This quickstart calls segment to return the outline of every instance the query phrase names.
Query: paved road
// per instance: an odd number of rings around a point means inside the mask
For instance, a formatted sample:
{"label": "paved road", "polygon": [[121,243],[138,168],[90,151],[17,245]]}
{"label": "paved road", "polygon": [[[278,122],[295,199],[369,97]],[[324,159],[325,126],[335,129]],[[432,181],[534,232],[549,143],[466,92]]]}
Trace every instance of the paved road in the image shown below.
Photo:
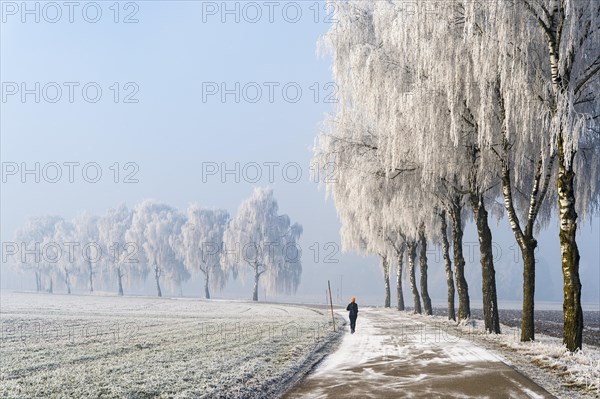
{"label": "paved road", "polygon": [[451,334],[443,327],[436,327],[389,310],[379,309],[363,309],[359,314],[356,333],[352,335],[347,331],[338,350],[329,356],[309,375],[284,396],[285,399],[350,398],[547,398],[554,398],[548,392],[503,362],[501,358],[471,342],[468,336],[460,337]]}

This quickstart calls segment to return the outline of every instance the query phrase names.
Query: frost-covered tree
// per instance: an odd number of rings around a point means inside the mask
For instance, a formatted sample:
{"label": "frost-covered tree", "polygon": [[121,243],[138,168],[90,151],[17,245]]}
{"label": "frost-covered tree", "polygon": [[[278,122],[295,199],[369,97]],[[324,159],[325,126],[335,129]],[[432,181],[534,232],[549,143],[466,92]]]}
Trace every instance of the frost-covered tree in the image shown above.
{"label": "frost-covered tree", "polygon": [[253,292],[253,300],[258,301],[259,283],[261,279],[268,293],[293,292],[297,289],[300,280],[301,270],[301,254],[297,243],[302,233],[302,227],[296,223],[292,224],[288,215],[278,215],[278,205],[273,195],[273,190],[269,188],[256,188],[251,197],[245,200],[240,206],[236,215],[229,223],[224,233],[223,246],[223,262],[235,277],[240,273],[243,277],[250,269],[254,281]]}
{"label": "frost-covered tree", "polygon": [[[586,215],[598,207],[598,181],[596,169],[589,165],[598,165],[598,95],[600,57],[598,23],[598,1],[567,2],[557,0],[541,1],[515,0],[488,2],[485,7],[475,7],[471,4],[465,7],[465,30],[472,33],[469,50],[475,59],[476,85],[480,91],[479,135],[478,144],[491,147],[501,162],[500,172],[504,203],[510,224],[521,251],[524,269],[522,341],[534,340],[534,311],[536,227],[543,227],[550,218],[550,203],[558,193],[561,224],[561,247],[563,255],[563,271],[565,275],[565,311],[572,316],[565,316],[565,343],[572,349],[582,322],[582,314],[577,308],[580,286],[577,263],[578,259],[575,237],[577,214]],[[558,186],[551,183],[556,163],[559,163]],[[583,184],[577,184],[575,172],[581,176]],[[568,188],[561,193],[560,185]]]}
{"label": "frost-covered tree", "polygon": [[126,240],[137,244],[142,250],[140,254],[144,259],[143,263],[153,274],[156,282],[157,296],[162,297],[161,276],[169,283],[181,287],[181,283],[187,280],[190,276],[183,264],[177,257],[174,248],[177,238],[185,221],[185,217],[176,210],[168,205],[151,200],[146,200],[136,205],[134,209],[131,225],[125,235]]}
{"label": "frost-covered tree", "polygon": [[118,288],[118,295],[122,296],[124,294],[123,287],[123,277],[128,276],[128,281],[133,281],[136,277],[141,279],[145,277],[145,271],[139,259],[140,253],[138,245],[133,242],[126,243],[126,234],[130,227],[132,222],[132,212],[123,204],[117,208],[111,209],[98,220],[99,234],[99,240],[101,244],[102,250],[105,254],[104,258],[108,265],[109,277],[116,277]]}
{"label": "frost-covered tree", "polygon": [[[356,121],[349,117],[337,114],[338,119],[332,123],[332,131],[321,136],[315,150],[315,163],[319,165],[336,165],[329,173],[330,180],[326,183],[327,193],[332,196],[342,223],[341,229],[342,247],[344,251],[352,250],[364,254],[377,254],[382,260],[381,264],[384,278],[384,306],[390,307],[390,286],[389,277],[391,269],[390,259],[398,259],[398,266],[396,280],[398,295],[398,309],[405,310],[402,290],[402,261],[404,254],[404,236],[399,232],[404,218],[391,217],[407,204],[394,204],[397,208],[391,213],[386,211],[392,206],[388,203],[400,189],[399,185],[407,181],[396,177],[413,168],[395,170],[389,174],[378,159],[378,149],[373,143],[374,135],[367,130],[351,128]],[[411,196],[404,196],[404,200],[412,200]]]}
{"label": "frost-covered tree", "polygon": [[76,241],[79,247],[78,256],[75,260],[78,262],[82,269],[80,274],[84,275],[90,292],[94,292],[94,277],[98,272],[97,268],[102,256],[102,249],[99,244],[100,240],[99,233],[99,218],[93,215],[86,213],[82,213],[76,217],[73,221],[75,232]]}
{"label": "frost-covered tree", "polygon": [[471,32],[471,38],[468,50],[474,60],[473,67],[474,72],[473,89],[466,92],[470,102],[479,104],[476,121],[479,133],[477,143],[484,151],[491,150],[499,162],[495,167],[498,171],[505,210],[523,258],[523,312],[521,340],[527,341],[534,339],[534,328],[535,250],[537,243],[534,237],[534,226],[543,224],[549,219],[550,209],[546,200],[554,161],[554,155],[544,128],[547,91],[540,83],[535,71],[528,63],[527,58],[530,51],[538,57],[535,43],[520,43],[515,32],[520,29],[529,29],[530,21],[522,16],[516,26],[503,26],[506,17],[500,16],[513,6],[507,1],[502,4],[489,4],[480,10],[467,5],[464,10],[464,31]]}
{"label": "frost-covered tree", "polygon": [[20,246],[19,251],[20,257],[14,259],[19,269],[25,272],[30,271],[34,271],[36,291],[41,292],[44,288],[44,280],[51,280],[46,289],[52,292],[52,275],[54,268],[49,258],[54,254],[46,254],[49,244],[53,245],[55,234],[57,224],[63,220],[60,216],[52,216],[32,217],[27,219],[23,227],[16,232],[16,243]]}
{"label": "frost-covered tree", "polygon": [[[436,139],[431,132],[447,124],[447,118],[433,129],[426,122],[447,108],[446,104],[430,112],[420,110],[413,96],[417,91],[414,86],[425,73],[417,68],[419,59],[413,59],[420,49],[407,51],[396,31],[403,28],[407,15],[391,2],[373,3],[352,1],[336,3],[337,23],[323,39],[323,44],[332,52],[334,76],[338,85],[338,107],[331,123],[331,131],[321,137],[315,151],[316,162],[320,164],[335,163],[336,183],[327,185],[343,222],[355,218],[370,220],[377,215],[385,220],[384,230],[401,229],[410,242],[417,243],[420,228],[424,223],[428,225],[435,208],[435,184],[424,185],[423,176],[431,169],[419,152],[427,148],[434,156],[440,152],[431,145]],[[460,297],[460,315],[465,318],[469,317],[468,290],[462,272],[464,261],[457,263],[457,281]],[[378,178],[386,178],[385,190],[372,189],[371,183]],[[432,184],[445,177],[452,183],[455,176],[447,174],[425,181]],[[384,197],[383,207],[368,201],[375,197]],[[444,173],[448,172],[447,163],[435,161]],[[463,215],[456,217],[458,227],[462,229]],[[411,287],[414,293],[419,292],[413,277]],[[451,155],[457,151],[447,146],[446,153]],[[422,273],[424,286],[426,288],[426,273]],[[345,212],[344,207],[354,208],[353,212]],[[456,236],[462,247],[462,234]],[[432,101],[429,97],[422,96],[421,100]],[[366,241],[371,245],[377,238]],[[415,34],[419,29],[407,30]],[[440,95],[440,101],[448,101]],[[411,265],[409,247],[409,270]],[[443,120],[441,115],[435,120]],[[358,204],[364,199],[366,204]]]}
{"label": "frost-covered tree", "polygon": [[[381,19],[381,35],[384,46],[397,47],[407,53],[412,71],[407,79],[412,94],[408,101],[395,100],[392,110],[386,113],[391,116],[383,120],[383,129],[389,129],[390,121],[399,107],[404,122],[409,124],[410,128],[403,131],[406,136],[404,140],[390,140],[390,153],[397,152],[400,145],[412,145],[419,162],[426,172],[422,177],[435,195],[439,197],[438,184],[439,180],[443,181],[457,200],[464,194],[471,206],[478,233],[482,273],[483,303],[485,326],[488,331],[499,332],[499,322],[492,245],[492,237],[488,222],[488,209],[493,205],[498,189],[496,160],[490,150],[478,142],[480,128],[478,123],[479,103],[475,100],[478,94],[478,87],[472,83],[477,78],[473,72],[475,61],[469,51],[471,36],[465,33],[460,18],[454,23],[432,23],[431,19],[419,12],[401,26],[398,20],[404,13],[396,6],[382,6],[376,8],[375,16]],[[463,303],[467,301],[465,286],[462,281],[462,262],[456,263],[459,291]],[[449,203],[449,211],[456,210],[456,204]],[[395,26],[391,30],[385,26]],[[392,24],[386,24],[391,18]],[[456,228],[459,221],[456,217]]]}
{"label": "frost-covered tree", "polygon": [[204,292],[206,300],[210,298],[210,289],[223,289],[229,275],[222,264],[221,259],[223,244],[223,234],[229,220],[229,213],[223,210],[214,210],[204,209],[196,205],[191,205],[187,211],[187,219],[181,230],[181,234],[176,240],[175,248],[178,255],[188,270],[193,274],[201,273],[204,277]]}
{"label": "frost-covered tree", "polygon": [[54,263],[56,275],[61,277],[65,285],[68,294],[72,293],[72,284],[76,277],[78,272],[78,265],[80,250],[75,227],[70,221],[61,220],[55,225],[54,243],[55,245],[53,249],[56,259]]}
{"label": "frost-covered tree", "polygon": [[[410,244],[417,243],[419,229],[427,217],[426,212],[431,209],[423,199],[428,195],[418,190],[422,185],[419,179],[420,167],[408,141],[399,146],[392,159],[388,159],[390,148],[387,144],[401,136],[405,128],[401,117],[396,116],[392,121],[397,123],[391,129],[382,122],[388,116],[379,111],[385,108],[390,98],[401,98],[403,93],[396,83],[401,81],[386,74],[391,64],[402,64],[403,60],[397,60],[392,52],[381,51],[381,40],[376,34],[372,3],[351,1],[336,4],[338,24],[323,38],[323,43],[333,56],[333,70],[338,88],[338,106],[329,124],[330,129],[319,137],[315,150],[315,161],[318,166],[335,165],[333,172],[335,178],[326,184],[328,195],[332,196],[342,222],[342,243],[344,249],[381,254],[389,251],[388,257],[397,257],[401,246],[390,243],[386,237],[390,231],[402,231],[407,240],[410,255]],[[413,293],[418,293],[417,282],[414,278],[410,280]],[[420,310],[420,296],[413,296],[416,310]],[[423,287],[427,286],[427,272],[421,274]],[[393,94],[387,91],[386,87],[392,80]],[[415,264],[409,256],[409,271]],[[424,261],[422,266],[425,271],[428,264]],[[384,288],[388,285],[384,276]],[[427,290],[423,293],[428,300]]]}
{"label": "frost-covered tree", "polygon": [[[581,282],[579,276],[579,252],[576,239],[578,217],[598,209],[599,190],[598,167],[599,163],[600,132],[600,45],[600,3],[596,0],[567,1],[563,0],[515,0],[499,6],[504,13],[506,27],[500,31],[500,39],[505,39],[508,31],[520,43],[537,43],[536,52],[531,52],[527,58],[528,65],[550,89],[547,135],[556,151],[558,167],[557,188],[560,229],[559,233],[564,283],[564,343],[572,351],[582,347],[583,315],[581,304]],[[523,24],[523,15],[530,15],[529,24]]]}
{"label": "frost-covered tree", "polygon": [[[599,125],[600,49],[600,6],[597,0],[568,1],[560,0],[500,0],[483,3],[456,1],[449,6],[446,22],[421,12],[407,13],[403,3],[392,2],[335,1],[337,23],[322,40],[333,56],[333,73],[339,88],[339,102],[329,136],[320,140],[319,149],[339,161],[341,188],[331,188],[340,214],[372,221],[377,213],[360,202],[376,192],[385,197],[381,210],[390,224],[406,233],[410,267],[410,243],[416,241],[415,229],[425,223],[428,232],[440,232],[448,276],[452,276],[446,227],[434,227],[423,215],[434,212],[451,221],[456,283],[459,299],[459,319],[469,317],[470,309],[462,251],[462,229],[470,206],[479,237],[485,326],[488,331],[500,332],[491,231],[487,217],[506,212],[523,258],[524,271],[522,340],[533,340],[536,230],[546,224],[551,214],[550,199],[556,195],[559,203],[560,236],[565,288],[565,342],[572,351],[580,346],[583,317],[580,304],[579,257],[576,242],[577,217],[597,211],[599,195],[598,172],[600,145]],[[392,192],[374,188],[368,178],[373,170],[397,181]],[[362,221],[353,229],[373,247],[379,245]],[[550,183],[556,162],[558,166],[557,190]],[[409,165],[417,168],[413,176],[404,173]],[[448,284],[449,316],[453,287]],[[497,206],[497,197],[503,197],[504,210]],[[414,195],[403,189],[412,186]]]}

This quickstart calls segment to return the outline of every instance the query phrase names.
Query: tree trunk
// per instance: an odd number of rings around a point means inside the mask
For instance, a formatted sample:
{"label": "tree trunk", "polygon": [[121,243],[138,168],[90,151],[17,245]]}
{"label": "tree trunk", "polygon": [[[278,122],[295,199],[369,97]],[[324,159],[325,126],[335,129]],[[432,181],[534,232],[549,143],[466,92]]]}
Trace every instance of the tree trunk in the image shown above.
{"label": "tree trunk", "polygon": [[403,260],[405,249],[404,244],[400,247],[400,252],[398,255],[398,266],[396,279],[397,289],[397,306],[398,310],[403,311],[405,310],[405,306],[404,302],[402,284]]}
{"label": "tree trunk", "polygon": [[409,268],[410,284],[412,292],[414,304],[414,313],[422,314],[420,299],[418,290],[416,285],[415,270],[416,246],[414,242],[410,242],[407,244],[408,248]]}
{"label": "tree trunk", "polygon": [[71,288],[69,278],[69,274],[68,270],[65,269],[65,284],[67,289],[67,293],[70,294],[71,294]]}
{"label": "tree trunk", "polygon": [[382,260],[382,265],[384,276],[384,280],[385,298],[384,307],[386,308],[390,308],[390,291],[389,270],[389,263],[387,257],[388,256],[381,256]]}
{"label": "tree trunk", "polygon": [[579,274],[579,263],[580,257],[576,241],[577,215],[575,208],[575,200],[574,185],[575,173],[573,169],[573,160],[575,153],[571,153],[571,162],[567,165],[563,138],[561,133],[558,139],[559,170],[558,175],[558,194],[560,229],[559,236],[560,240],[562,267],[564,282],[564,300],[563,304],[564,320],[564,335],[563,342],[571,352],[582,348],[582,336],[584,323],[581,302],[581,284]]}
{"label": "tree trunk", "polygon": [[522,314],[521,337],[521,341],[525,342],[534,340],[535,336],[534,313],[535,272],[535,257],[534,253],[537,242],[533,239],[528,246],[521,249],[524,269],[523,270],[523,297]]}
{"label": "tree trunk", "polygon": [[482,195],[471,193],[469,196],[475,219],[478,232],[480,255],[480,261],[482,269],[483,314],[486,332],[500,334],[500,328],[497,299],[497,295],[495,277],[495,272],[493,260],[492,235],[488,222],[488,214],[485,208],[484,200]]}
{"label": "tree trunk", "polygon": [[123,275],[121,272],[121,268],[119,267],[117,268],[118,286],[118,294],[119,296],[123,296],[124,295],[123,290],[122,279]]}
{"label": "tree trunk", "polygon": [[424,232],[424,228],[422,227],[419,233],[420,249],[419,266],[420,264],[420,280],[421,294],[423,301],[423,305],[426,315],[432,315],[432,311],[431,300],[428,293],[427,271],[428,267],[427,260],[427,240]]}
{"label": "tree trunk", "polygon": [[210,299],[209,284],[209,274],[208,269],[205,274],[204,289],[205,287],[205,299]]}
{"label": "tree trunk", "polygon": [[460,321],[461,320],[470,318],[470,302],[468,292],[468,286],[464,274],[464,270],[465,262],[463,252],[463,234],[461,214],[462,210],[462,206],[460,203],[460,198],[456,197],[453,202],[451,208],[451,213],[453,232],[453,249],[455,269],[455,277],[458,294],[459,302],[458,316]]}
{"label": "tree trunk", "polygon": [[[565,154],[564,132],[560,131],[557,138],[557,146],[559,162],[559,167],[557,183],[558,188],[559,216],[560,225],[559,236],[561,251],[561,259],[564,283],[564,299],[563,303],[564,321],[564,333],[563,342],[571,352],[582,348],[582,336],[584,324],[581,303],[581,283],[579,275],[579,263],[580,257],[576,241],[577,219],[574,185],[575,173],[573,166],[575,151]],[[567,68],[561,68],[561,44],[559,27],[563,25],[566,14],[560,10],[558,0],[553,5],[551,23],[549,29],[545,32],[547,36],[553,88],[556,98],[566,95],[568,83],[573,63],[567,64]],[[567,158],[570,154],[570,163]],[[574,55],[570,53],[563,56]]]}
{"label": "tree trunk", "polygon": [[162,297],[162,293],[159,281],[160,277],[160,269],[156,263],[155,266],[155,276],[157,291],[157,295],[158,297]]}
{"label": "tree trunk", "polygon": [[40,292],[41,290],[41,275],[39,271],[37,270],[35,271],[36,287],[36,292]]}
{"label": "tree trunk", "polygon": [[53,292],[53,281],[52,277],[50,277],[50,281],[49,288],[48,292],[52,294]]}
{"label": "tree trunk", "polygon": [[456,320],[455,309],[455,290],[453,278],[452,265],[449,253],[449,243],[447,235],[447,230],[446,211],[442,211],[440,215],[441,219],[441,228],[442,248],[446,274],[446,278],[448,290],[447,298],[448,306],[448,320]]}
{"label": "tree trunk", "polygon": [[[502,183],[504,201],[510,225],[518,245],[520,249],[523,262],[523,294],[522,311],[521,334],[521,341],[524,342],[535,340],[534,307],[535,277],[535,250],[537,243],[533,236],[533,226],[534,220],[537,214],[534,210],[535,208],[535,202],[543,200],[543,196],[538,200],[536,196],[541,174],[541,164],[538,162],[538,169],[532,192],[530,199],[530,211],[528,217],[525,234],[521,228],[520,222],[513,205],[512,186],[509,165],[509,157],[505,155],[503,161],[502,173],[501,177]],[[507,141],[506,138],[504,148],[506,152]]]}
{"label": "tree trunk", "polygon": [[89,286],[90,292],[93,292],[93,271],[92,264],[88,259],[89,282]]}
{"label": "tree trunk", "polygon": [[258,297],[259,281],[260,276],[258,264],[254,264],[254,280],[253,297],[253,301],[258,301]]}

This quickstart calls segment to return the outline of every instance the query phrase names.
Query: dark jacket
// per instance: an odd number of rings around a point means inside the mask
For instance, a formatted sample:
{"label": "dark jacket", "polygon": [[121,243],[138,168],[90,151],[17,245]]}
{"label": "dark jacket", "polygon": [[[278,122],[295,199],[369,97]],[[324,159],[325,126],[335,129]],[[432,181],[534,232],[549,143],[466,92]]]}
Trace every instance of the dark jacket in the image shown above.
{"label": "dark jacket", "polygon": [[355,302],[351,302],[347,307],[347,309],[345,310],[349,311],[349,317],[357,317],[358,311],[358,306]]}

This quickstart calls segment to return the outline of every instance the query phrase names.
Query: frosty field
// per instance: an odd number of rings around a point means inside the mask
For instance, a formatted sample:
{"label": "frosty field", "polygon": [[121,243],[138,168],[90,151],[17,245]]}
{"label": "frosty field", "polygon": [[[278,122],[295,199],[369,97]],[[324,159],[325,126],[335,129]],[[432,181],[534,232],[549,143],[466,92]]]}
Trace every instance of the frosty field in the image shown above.
{"label": "frosty field", "polygon": [[600,387],[600,351],[592,345],[573,355],[563,347],[561,339],[538,334],[536,342],[520,343],[517,329],[503,325],[502,335],[485,334],[479,319],[458,326],[441,316],[425,317],[391,309],[362,307],[356,334],[351,335],[342,324],[347,312],[336,310],[337,334],[333,333],[329,310],[318,306],[195,299],[44,294],[1,292],[0,398],[269,398],[282,396],[287,398],[390,397],[427,397],[450,394],[454,397],[481,397],[507,394],[512,397],[537,397],[582,398],[597,397]]}
{"label": "frosty field", "polygon": [[323,310],[297,306],[225,301],[205,301],[193,299],[163,299],[140,297],[127,297],[1,293],[1,377],[0,398],[65,397],[147,398],[232,397],[259,398],[278,395],[325,354],[327,345],[332,345],[337,336],[332,332],[330,315]]}

